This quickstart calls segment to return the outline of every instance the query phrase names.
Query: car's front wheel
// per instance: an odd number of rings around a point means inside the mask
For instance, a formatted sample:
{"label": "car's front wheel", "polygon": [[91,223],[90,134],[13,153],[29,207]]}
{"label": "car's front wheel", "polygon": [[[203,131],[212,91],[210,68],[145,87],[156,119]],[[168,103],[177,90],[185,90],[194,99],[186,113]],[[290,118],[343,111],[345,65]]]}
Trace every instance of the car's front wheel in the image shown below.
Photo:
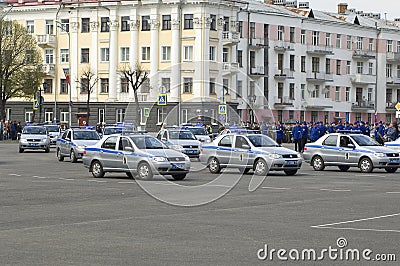
{"label": "car's front wheel", "polygon": [[339,171],[345,172],[349,170],[350,168],[350,166],[339,166],[337,167],[341,170]]}
{"label": "car's front wheel", "polygon": [[103,167],[99,161],[93,161],[91,165],[91,170],[93,177],[97,178],[101,178],[104,177],[105,173],[103,169]]}
{"label": "car's front wheel", "polygon": [[220,163],[219,162],[217,158],[214,157],[210,159],[208,165],[209,171],[214,174],[216,174],[220,173],[221,169]]}
{"label": "car's front wheel", "polygon": [[325,167],[324,161],[323,161],[322,157],[318,156],[315,156],[312,160],[312,166],[315,171],[323,171]]}
{"label": "car's front wheel", "polygon": [[295,175],[297,172],[297,170],[284,170],[285,174],[289,176]]}
{"label": "car's front wheel", "polygon": [[50,151],[50,147],[47,147],[44,149],[45,153],[49,153]]}
{"label": "car's front wheel", "polygon": [[57,157],[59,162],[60,160],[60,162],[64,160],[64,156],[62,156],[61,151],[60,149],[57,149]]}
{"label": "car's front wheel", "polygon": [[24,151],[24,149],[23,148],[19,148],[19,153],[23,153]]}
{"label": "car's front wheel", "polygon": [[75,152],[72,150],[71,149],[70,156],[70,160],[72,163],[76,163],[77,162],[77,158]]}
{"label": "car's front wheel", "polygon": [[362,158],[359,163],[359,165],[360,171],[364,173],[368,173],[372,172],[373,168],[373,166],[372,161],[368,158]]}
{"label": "car's front wheel", "polygon": [[186,176],[186,174],[174,174],[176,175],[172,175],[173,179],[176,180],[183,180]]}
{"label": "car's front wheel", "polygon": [[147,162],[143,162],[139,164],[137,170],[139,179],[144,180],[148,180],[153,178],[153,174],[150,166]]}
{"label": "car's front wheel", "polygon": [[392,168],[385,168],[386,172],[391,173],[395,173],[397,170],[397,168],[396,168],[390,167]]}
{"label": "car's front wheel", "polygon": [[254,171],[255,175],[262,176],[266,176],[268,172],[268,166],[265,160],[264,159],[260,159],[256,161],[254,167]]}

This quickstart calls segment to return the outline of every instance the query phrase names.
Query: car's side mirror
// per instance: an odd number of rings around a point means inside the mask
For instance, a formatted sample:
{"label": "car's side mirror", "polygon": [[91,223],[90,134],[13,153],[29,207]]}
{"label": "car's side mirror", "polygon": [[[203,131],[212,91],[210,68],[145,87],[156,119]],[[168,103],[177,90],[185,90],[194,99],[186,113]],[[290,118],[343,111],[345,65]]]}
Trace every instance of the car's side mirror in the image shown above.
{"label": "car's side mirror", "polygon": [[355,145],[353,144],[348,144],[347,147],[350,148],[354,149],[355,147]]}
{"label": "car's side mirror", "polygon": [[126,147],[124,147],[124,151],[133,152],[133,148],[128,146]]}
{"label": "car's side mirror", "polygon": [[242,147],[244,149],[250,149],[250,146],[246,144],[243,144]]}

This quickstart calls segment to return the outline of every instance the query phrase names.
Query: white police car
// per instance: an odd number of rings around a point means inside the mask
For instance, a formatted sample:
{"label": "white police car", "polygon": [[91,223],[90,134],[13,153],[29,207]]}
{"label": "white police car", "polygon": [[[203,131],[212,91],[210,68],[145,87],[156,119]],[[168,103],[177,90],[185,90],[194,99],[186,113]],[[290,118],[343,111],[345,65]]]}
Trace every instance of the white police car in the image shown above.
{"label": "white police car", "polygon": [[59,137],[61,133],[61,129],[60,129],[59,125],[53,124],[47,124],[49,125],[44,125],[42,126],[46,128],[50,138],[50,144],[55,145],[58,137]]}
{"label": "white police car", "polygon": [[210,142],[211,140],[207,131],[203,126],[183,126],[182,128],[190,131],[195,135],[196,139],[197,139],[202,142]]}
{"label": "white police car", "polygon": [[41,126],[26,126],[22,131],[22,133],[19,142],[19,153],[25,152],[23,151],[25,150],[44,150],[47,154],[50,150],[50,139],[47,131],[45,127]]}
{"label": "white police car", "polygon": [[77,160],[82,158],[83,153],[86,146],[90,146],[95,144],[101,139],[97,131],[93,130],[93,127],[72,127],[65,131],[60,138],[57,139],[56,145],[57,157],[59,161],[63,161],[65,157],[69,157],[71,162],[73,163],[77,162]]}
{"label": "white police car", "polygon": [[397,139],[393,141],[387,142],[384,143],[384,146],[397,151],[400,152],[400,138]]}
{"label": "white police car", "polygon": [[171,148],[183,153],[190,157],[197,158],[199,157],[200,151],[201,142],[198,140],[196,138],[191,131],[183,128],[178,128],[172,127],[174,128],[168,128],[160,130],[157,135],[157,139],[162,141],[171,147]]}

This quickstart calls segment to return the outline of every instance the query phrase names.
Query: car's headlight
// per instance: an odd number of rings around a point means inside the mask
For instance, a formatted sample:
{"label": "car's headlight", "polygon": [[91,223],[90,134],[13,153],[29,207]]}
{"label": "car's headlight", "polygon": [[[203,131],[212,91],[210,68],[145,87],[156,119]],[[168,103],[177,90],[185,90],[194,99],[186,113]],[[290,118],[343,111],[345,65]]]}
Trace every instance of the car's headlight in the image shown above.
{"label": "car's headlight", "polygon": [[183,148],[183,146],[179,145],[171,145],[171,148],[177,150],[182,150]]}
{"label": "car's headlight", "polygon": [[184,154],[184,157],[186,161],[190,161],[190,157]]}
{"label": "car's headlight", "polygon": [[157,162],[163,162],[168,160],[164,157],[153,157],[153,160]]}
{"label": "car's headlight", "polygon": [[376,157],[385,157],[385,154],[381,152],[378,152],[374,154]]}
{"label": "car's headlight", "polygon": [[79,149],[83,150],[86,146],[82,145],[78,146],[77,145],[77,149]]}
{"label": "car's headlight", "polygon": [[271,159],[277,159],[281,158],[281,155],[279,154],[270,154],[269,157]]}
{"label": "car's headlight", "polygon": [[28,142],[27,139],[21,139],[20,142],[23,143],[27,143]]}

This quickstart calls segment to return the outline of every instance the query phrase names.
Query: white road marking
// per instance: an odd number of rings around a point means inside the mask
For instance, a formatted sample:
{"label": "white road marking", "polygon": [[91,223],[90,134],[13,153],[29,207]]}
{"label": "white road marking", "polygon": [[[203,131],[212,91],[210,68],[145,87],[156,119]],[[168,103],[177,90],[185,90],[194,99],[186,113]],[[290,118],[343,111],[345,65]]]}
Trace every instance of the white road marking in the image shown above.
{"label": "white road marking", "polygon": [[349,192],[352,190],[347,190],[333,189],[321,189],[319,190],[324,191],[339,192]]}
{"label": "white road marking", "polygon": [[350,228],[332,227],[324,227],[312,226],[313,228],[324,229],[344,230],[364,231],[382,232],[393,232],[400,233],[400,230],[381,229],[377,229],[361,228]]}
{"label": "white road marking", "polygon": [[93,182],[102,183],[106,183],[107,181],[91,180],[88,180],[88,182]]}
{"label": "white road marking", "polygon": [[72,181],[76,179],[62,178],[57,178],[61,180]]}
{"label": "white road marking", "polygon": [[383,218],[398,216],[400,215],[400,213],[395,213],[397,214],[393,214],[380,216],[373,217],[360,219],[347,221],[333,223],[320,225],[311,226],[311,227],[318,228],[330,226],[335,225],[345,224],[349,223],[353,223],[362,221],[373,220]]}
{"label": "white road marking", "polygon": [[20,177],[22,175],[16,174],[7,174],[10,176],[16,176]]}
{"label": "white road marking", "polygon": [[372,174],[357,174],[354,176],[361,177],[377,177],[380,175]]}
{"label": "white road marking", "polygon": [[47,177],[37,176],[32,176],[35,178],[43,179],[47,179]]}
{"label": "white road marking", "polygon": [[283,190],[289,190],[292,188],[288,188],[276,187],[261,187],[264,189],[268,189]]}
{"label": "white road marking", "polygon": [[124,182],[117,182],[120,184],[133,184],[137,182],[134,181],[128,181]]}
{"label": "white road marking", "polygon": [[400,192],[385,192],[388,194],[400,194]]}

